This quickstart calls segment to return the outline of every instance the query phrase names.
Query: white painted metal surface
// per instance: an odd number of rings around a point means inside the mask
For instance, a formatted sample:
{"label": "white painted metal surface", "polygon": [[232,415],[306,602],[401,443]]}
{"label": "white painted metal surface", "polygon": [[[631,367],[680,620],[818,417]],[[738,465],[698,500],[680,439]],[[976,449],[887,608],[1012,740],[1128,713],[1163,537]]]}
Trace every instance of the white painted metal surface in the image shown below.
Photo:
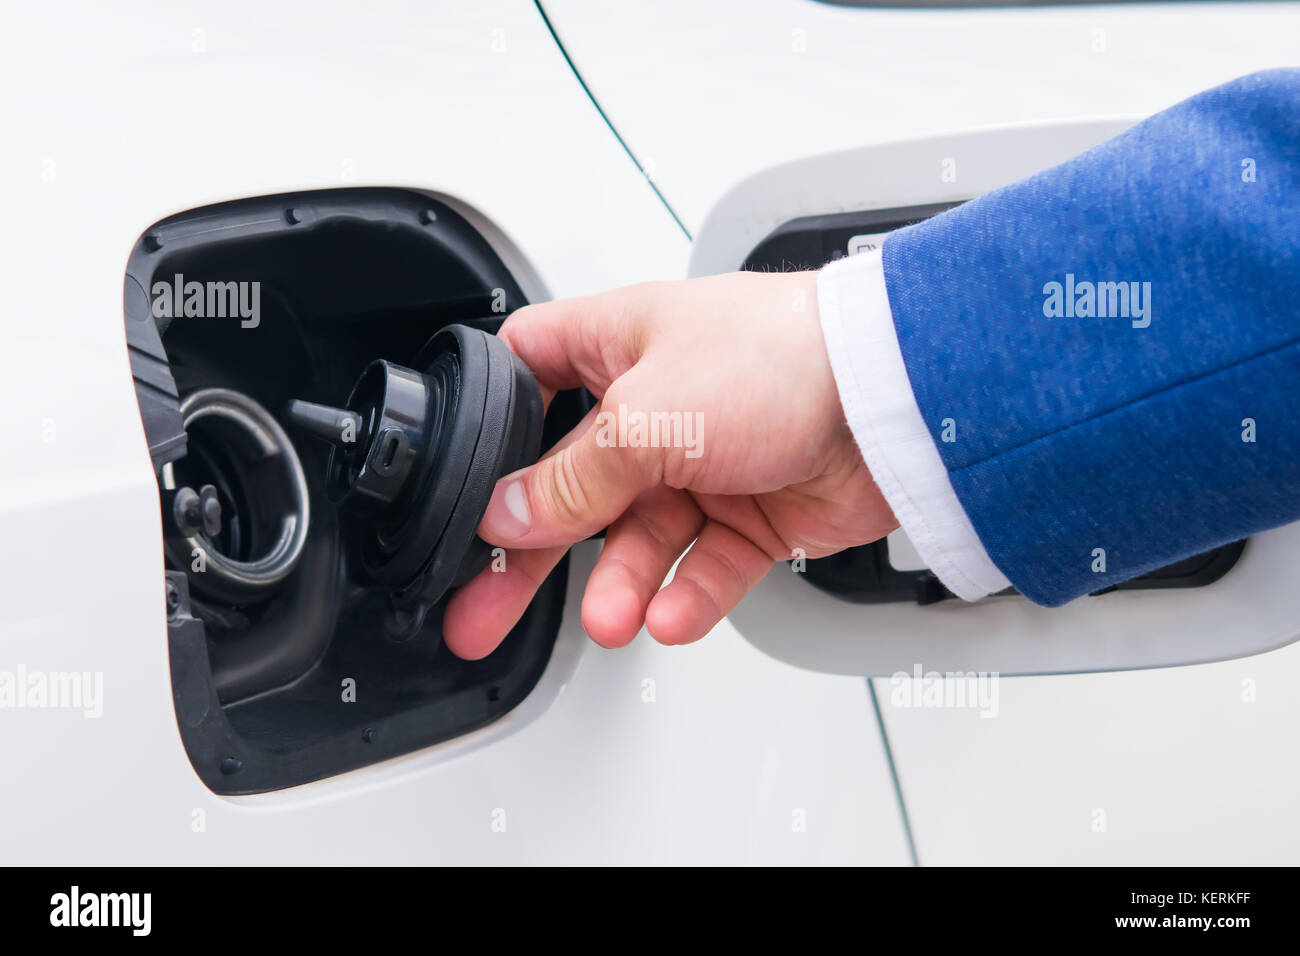
{"label": "white painted metal surface", "polygon": [[[958,155],[956,184],[941,182],[942,143],[985,143],[981,155],[1004,170],[1055,161],[1047,124],[1087,130],[1093,117],[1140,117],[1220,82],[1258,69],[1297,65],[1300,4],[1127,4],[959,11],[849,10],[793,0],[746,0],[722,5],[673,0],[604,6],[578,0],[547,0],[555,28],[607,114],[697,239],[692,272],[731,270],[770,228],[794,216],[969,197],[996,183]],[[1291,738],[1300,721],[1300,699],[1289,691],[1300,677],[1300,644],[1221,664],[1115,674],[1002,679],[997,717],[982,718],[978,707],[901,706],[924,699],[925,681],[876,682],[921,863],[1294,863],[1300,834],[1300,761]],[[828,671],[890,674],[896,670],[1071,669],[1070,656],[1135,661],[1214,659],[1248,635],[1261,648],[1292,640],[1300,626],[1293,585],[1297,530],[1294,526],[1257,537],[1229,577],[1175,609],[1153,594],[1110,595],[1079,610],[1044,612],[1016,599],[993,599],[985,608],[875,609],[823,605],[783,567],[775,570],[731,619],[758,647],[799,666]],[[938,681],[938,700],[955,690],[954,681]]]}
{"label": "white painted metal surface", "polygon": [[[450,194],[496,224],[554,295],[568,295],[685,271],[687,243],[591,107],[531,3],[334,5],[281,8],[251,2],[148,6],[125,14],[91,3],[25,6],[0,36],[0,106],[7,132],[0,168],[6,190],[0,248],[7,297],[0,357],[0,427],[7,449],[0,485],[0,668],[103,672],[103,716],[48,710],[0,709],[5,784],[0,789],[0,858],[10,863],[264,862],[907,861],[899,814],[863,681],[797,672],[758,653],[724,627],[698,648],[662,649],[643,639],[629,653],[603,654],[580,635],[574,601],[537,697],[482,734],[293,792],[232,800],[214,797],[201,785],[182,750],[172,710],[166,652],[158,499],[132,386],[123,332],[122,285],[127,254],[144,228],[167,214],[221,200],[345,184],[405,186]],[[655,703],[643,703],[645,680],[654,680]],[[497,809],[505,812],[506,832],[492,831]],[[798,810],[806,812],[806,833],[791,825]]]}
{"label": "white painted metal surface", "polygon": [[[0,354],[0,429],[7,446],[0,482],[0,668],[103,672],[103,716],[47,710],[0,709],[0,860],[49,863],[174,862],[907,862],[907,844],[865,682],[786,643],[779,662],[725,624],[692,648],[660,648],[642,637],[628,651],[599,652],[579,633],[573,583],[557,651],[534,696],[501,721],[471,736],[345,776],[277,794],[228,799],[207,792],[189,766],[174,725],[167,665],[158,502],[130,379],[122,326],[122,275],[132,242],[159,217],[220,200],[347,184],[404,186],[447,195],[486,228],[533,294],[569,295],[686,272],[689,244],[587,101],[532,3],[313,5],[284,9],[253,3],[154,4],[123,14],[89,3],[19,5],[0,38],[0,110],[8,134],[0,162],[5,198],[0,254],[7,297]],[[735,3],[546,1],[552,23],[609,116],[690,229],[747,177],[796,159],[985,127],[1147,113],[1238,73],[1293,60],[1300,18],[1296,4],[1199,4],[925,13],[839,10],[794,0]],[[969,710],[894,707],[888,679],[876,683],[923,862],[1280,862],[1295,857],[1300,762],[1289,742],[1300,708],[1288,691],[1300,661],[1296,648],[1228,664],[1132,674],[1003,680],[997,719]],[[818,605],[790,622],[811,648],[837,632],[836,612]],[[1260,595],[1243,592],[1221,610],[1225,630],[1257,611]],[[865,646],[876,638],[868,628],[841,636]],[[884,206],[905,200],[867,183]],[[587,545],[574,557],[577,573],[593,559]]]}
{"label": "white painted metal surface", "polygon": [[1300,3],[1125,3],[945,10],[853,9],[804,0],[630,0],[614,4],[587,0],[542,0],[558,35],[607,115],[693,233],[719,198],[747,176],[797,158],[982,128],[1098,117],[1147,115],[1195,93],[1257,69],[1297,65]]}

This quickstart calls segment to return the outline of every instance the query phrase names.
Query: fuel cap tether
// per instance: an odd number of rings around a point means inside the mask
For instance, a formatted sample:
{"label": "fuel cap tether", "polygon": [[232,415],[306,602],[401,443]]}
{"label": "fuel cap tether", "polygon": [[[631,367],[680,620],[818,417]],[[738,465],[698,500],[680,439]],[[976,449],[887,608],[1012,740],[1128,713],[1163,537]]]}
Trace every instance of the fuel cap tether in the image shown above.
{"label": "fuel cap tether", "polygon": [[439,331],[422,352],[421,372],[380,359],[363,370],[343,409],[294,399],[287,415],[299,426],[332,444],[325,483],[329,497],[362,528],[361,557],[366,577],[388,589],[387,631],[402,640],[418,632],[428,610],[452,587],[463,583],[488,564],[492,549],[474,534],[498,478],[534,462],[540,449],[543,413],[540,391],[529,369],[494,335],[463,325],[450,325]]}

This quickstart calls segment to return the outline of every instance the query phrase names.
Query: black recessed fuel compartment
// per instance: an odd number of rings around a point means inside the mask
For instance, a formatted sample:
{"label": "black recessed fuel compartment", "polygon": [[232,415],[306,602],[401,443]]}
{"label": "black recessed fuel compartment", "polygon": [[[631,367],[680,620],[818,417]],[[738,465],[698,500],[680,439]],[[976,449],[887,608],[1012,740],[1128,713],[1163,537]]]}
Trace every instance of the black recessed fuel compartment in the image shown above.
{"label": "black recessed fuel compartment", "polygon": [[[832,261],[879,245],[889,232],[928,219],[960,204],[952,202],[886,209],[803,217],[781,224],[758,243],[745,259],[742,268],[751,271],[788,271],[818,269]],[[929,569],[899,569],[891,562],[888,538],[867,545],[848,549],[822,559],[808,559],[802,577],[817,588],[846,601],[864,604],[908,602],[927,605],[955,597]],[[1238,541],[1116,585],[1105,591],[1203,587],[1218,580],[1236,564],[1245,547],[1245,541]]]}
{"label": "black recessed fuel compartment", "polygon": [[[497,253],[469,221],[445,203],[416,191],[365,188],[299,193],[224,203],[171,216],[146,230],[129,256],[124,297],[128,345],[146,437],[160,485],[171,670],[177,721],[187,753],[203,782],[218,794],[244,794],[292,786],[363,766],[467,733],[505,714],[529,694],[549,660],[561,616],[567,564],[561,562],[499,650],[479,662],[460,661],[441,642],[442,597],[407,635],[385,626],[393,592],[367,572],[361,549],[377,530],[340,506],[326,486],[331,445],[298,428],[287,413],[291,400],[340,407],[371,363],[420,367],[437,332],[453,325],[494,334],[507,314],[525,303],[523,292]],[[581,391],[557,395],[542,427],[542,449],[582,419],[591,399]]]}

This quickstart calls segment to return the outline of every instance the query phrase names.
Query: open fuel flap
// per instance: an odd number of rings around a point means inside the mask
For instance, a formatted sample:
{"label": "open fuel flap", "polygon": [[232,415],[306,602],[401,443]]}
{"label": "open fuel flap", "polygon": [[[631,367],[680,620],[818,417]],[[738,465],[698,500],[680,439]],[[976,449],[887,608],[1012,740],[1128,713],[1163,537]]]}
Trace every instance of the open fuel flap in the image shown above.
{"label": "open fuel flap", "polygon": [[345,189],[248,199],[183,212],[146,229],[130,255],[125,284],[126,324],[139,404],[159,485],[171,669],[178,727],[194,769],[214,792],[232,794],[279,789],[347,771],[469,732],[502,716],[526,697],[547,665],[560,621],[567,565],[559,565],[501,647],[482,661],[462,661],[441,642],[442,611],[451,592],[495,558],[474,533],[497,477],[528,463],[579,420],[588,407],[585,392],[561,393],[546,415],[533,377],[494,334],[507,314],[525,303],[520,284],[482,233],[442,198],[398,189]]}
{"label": "open fuel flap", "polygon": [[[810,669],[877,676],[918,672],[1058,673],[1163,666],[1225,659],[1266,651],[1300,638],[1300,607],[1293,556],[1300,550],[1300,525],[1291,525],[1201,554],[1056,609],[1039,608],[1010,590],[971,604],[955,598],[925,566],[903,534],[821,559],[778,565],[729,617],[747,639],[777,658]],[[759,173],[734,188],[713,208],[697,238],[691,264],[692,276],[742,269],[765,271],[812,269],[877,246],[889,232],[940,213],[968,199],[1058,163],[1122,130],[1128,123],[1118,120],[996,130],[879,146],[806,159]],[[960,181],[941,172],[960,168]]]}

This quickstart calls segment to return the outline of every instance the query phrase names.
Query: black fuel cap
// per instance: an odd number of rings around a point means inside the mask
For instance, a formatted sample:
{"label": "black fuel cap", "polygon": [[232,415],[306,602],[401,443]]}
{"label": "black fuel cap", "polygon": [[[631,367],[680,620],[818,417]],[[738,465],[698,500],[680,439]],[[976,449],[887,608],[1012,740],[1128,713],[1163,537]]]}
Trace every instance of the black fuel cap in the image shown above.
{"label": "black fuel cap", "polygon": [[422,455],[428,450],[430,439],[428,418],[431,408],[430,384],[422,374],[380,359],[366,368],[343,409],[294,399],[289,405],[288,415],[297,424],[333,445],[326,486],[332,500],[347,510],[384,515],[400,505]]}
{"label": "black fuel cap", "polygon": [[461,324],[440,329],[417,360],[418,371],[379,359],[365,369],[342,408],[296,400],[289,404],[288,415],[297,425],[332,444],[325,481],[329,496],[360,530],[362,563],[366,575],[389,590],[389,633],[407,639],[421,628],[426,612],[448,592],[487,565],[492,549],[475,534],[497,479],[538,459],[543,419],[541,392],[529,369],[496,336]]}

